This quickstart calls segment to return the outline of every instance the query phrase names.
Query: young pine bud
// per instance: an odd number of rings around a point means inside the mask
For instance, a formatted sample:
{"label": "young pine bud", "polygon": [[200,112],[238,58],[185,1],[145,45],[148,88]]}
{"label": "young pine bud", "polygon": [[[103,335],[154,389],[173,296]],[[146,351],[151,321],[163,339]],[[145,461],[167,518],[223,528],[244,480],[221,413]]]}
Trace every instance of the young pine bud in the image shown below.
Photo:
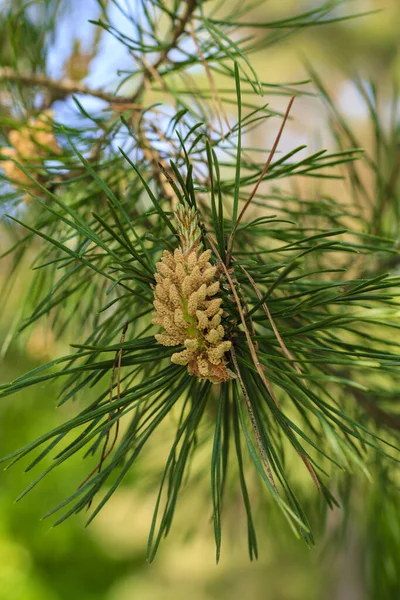
{"label": "young pine bud", "polygon": [[227,359],[225,355],[231,347],[231,342],[224,339],[225,331],[220,322],[223,311],[221,307],[222,299],[215,296],[219,293],[219,282],[215,280],[216,268],[210,264],[211,250],[200,251],[200,229],[195,210],[180,205],[177,211],[178,229],[181,242],[181,249],[176,249],[173,254],[165,250],[161,261],[157,263],[156,285],[154,289],[154,303],[155,311],[153,323],[162,326],[165,331],[155,336],[158,342],[166,346],[184,345],[185,349],[172,355],[170,360],[175,364],[186,365],[191,375],[217,383],[230,379],[233,375],[227,367]]}

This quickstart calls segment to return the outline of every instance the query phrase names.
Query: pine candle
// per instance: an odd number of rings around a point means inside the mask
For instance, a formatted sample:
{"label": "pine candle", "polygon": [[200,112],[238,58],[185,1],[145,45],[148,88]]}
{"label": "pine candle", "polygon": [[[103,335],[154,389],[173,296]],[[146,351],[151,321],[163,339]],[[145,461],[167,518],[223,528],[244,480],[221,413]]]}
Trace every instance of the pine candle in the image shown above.
{"label": "pine candle", "polygon": [[225,331],[221,321],[223,310],[221,306],[222,298],[216,297],[221,286],[215,277],[217,268],[209,262],[211,250],[202,251],[200,240],[201,235],[196,212],[192,209],[179,205],[177,212],[181,245],[181,249],[176,249],[173,254],[165,250],[161,261],[157,263],[156,284],[154,291],[154,302],[155,312],[153,323],[162,326],[165,331],[155,336],[158,342],[165,346],[176,346],[181,345],[185,347],[182,351],[174,353],[170,358],[174,364],[187,365],[189,374],[217,383],[230,379],[232,375],[227,366],[227,359],[225,355],[231,348],[231,342],[224,339]]}

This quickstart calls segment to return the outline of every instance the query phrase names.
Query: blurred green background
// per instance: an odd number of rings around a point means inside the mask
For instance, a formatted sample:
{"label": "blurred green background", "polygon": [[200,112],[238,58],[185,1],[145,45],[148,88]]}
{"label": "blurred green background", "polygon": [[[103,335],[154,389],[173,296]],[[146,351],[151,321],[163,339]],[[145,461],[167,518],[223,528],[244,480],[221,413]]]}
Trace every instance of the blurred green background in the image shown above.
{"label": "blurred green background", "polygon": [[[143,463],[120,488],[88,529],[84,528],[85,514],[72,518],[56,528],[51,528],[51,519],[40,521],[43,514],[69,494],[87,474],[87,467],[81,460],[75,459],[55,471],[18,504],[13,502],[37,472],[25,474],[22,462],[0,474],[0,600],[146,600],[150,599],[237,600],[243,598],[281,600],[360,600],[378,597],[379,579],[399,568],[399,559],[391,545],[394,530],[399,528],[400,516],[390,492],[382,493],[385,481],[359,482],[353,486],[347,509],[329,514],[326,526],[318,526],[322,512],[315,503],[313,489],[305,484],[317,531],[317,548],[309,551],[261,499],[256,517],[260,530],[260,560],[253,564],[248,560],[242,508],[238,516],[234,506],[227,511],[221,564],[217,568],[215,562],[208,490],[201,491],[200,500],[204,507],[197,527],[197,512],[193,508],[199,500],[198,488],[190,488],[180,501],[181,512],[167,541],[162,545],[154,565],[148,565],[145,558],[146,543],[155,497],[148,475],[153,466]],[[380,9],[379,13],[343,23],[308,29],[253,57],[253,66],[263,79],[276,82],[297,81],[307,78],[303,61],[310,60],[345,115],[352,119],[362,139],[368,144],[367,118],[345,66],[375,79],[385,91],[399,74],[400,4],[398,0],[352,0],[345,9],[353,12]],[[2,401],[0,405],[0,455],[4,455],[23,445],[62,421],[66,413],[71,414],[75,406],[55,410],[56,394],[52,388],[43,386]],[[93,28],[86,21],[98,15],[98,4],[93,0],[65,2],[63,16],[57,24],[53,55],[49,57],[49,73],[59,77],[79,39],[83,49],[89,51],[94,38]],[[6,381],[68,350],[68,340],[54,340],[43,323],[12,345],[1,368],[0,381]],[[325,113],[320,101],[300,99],[291,133],[301,143],[312,142]],[[262,3],[254,10],[254,17],[265,20],[314,7],[319,2],[270,0]],[[18,282],[12,302],[0,310],[0,347],[6,342],[10,324],[19,308],[19,300],[28,289],[29,275],[27,270],[25,279]],[[99,86],[110,66],[109,49],[102,41],[89,67],[87,81]],[[126,65],[127,56],[114,56],[113,67]],[[385,598],[399,598],[400,590],[391,590]],[[6,261],[0,267],[0,284],[7,267]],[[345,490],[348,482],[342,480],[333,484]],[[8,242],[3,236],[0,251]]]}

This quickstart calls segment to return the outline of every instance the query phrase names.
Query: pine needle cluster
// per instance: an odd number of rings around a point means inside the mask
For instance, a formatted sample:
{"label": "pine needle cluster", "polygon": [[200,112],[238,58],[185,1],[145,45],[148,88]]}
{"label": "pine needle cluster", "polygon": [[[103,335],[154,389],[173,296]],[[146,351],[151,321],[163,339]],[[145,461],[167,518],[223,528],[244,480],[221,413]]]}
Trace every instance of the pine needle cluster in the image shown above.
{"label": "pine needle cluster", "polygon": [[[173,424],[162,450],[163,468],[152,476],[159,488],[150,530],[148,556],[152,560],[163,537],[170,531],[179,496],[190,477],[211,483],[212,518],[218,560],[222,541],[222,513],[232,499],[242,496],[251,559],[259,553],[253,500],[261,495],[253,480],[254,473],[296,534],[313,545],[312,527],[303,506],[310,494],[307,483],[299,484],[295,476],[301,471],[314,486],[313,494],[331,508],[340,504],[330,488],[330,478],[344,472],[369,474],[372,455],[394,468],[397,460],[399,417],[396,408],[399,374],[398,310],[399,274],[397,179],[362,151],[348,124],[333,110],[339,147],[299,156],[305,145],[277,154],[295,96],[306,92],[302,81],[280,85],[259,79],[251,63],[251,55],[305,29],[343,21],[343,2],[326,1],[306,12],[267,22],[252,20],[253,3],[244,1],[234,17],[225,3],[190,0],[183,2],[148,0],[136,15],[121,8],[133,37],[119,31],[110,8],[100,1],[101,16],[92,24],[106,36],[113,36],[132,56],[133,68],[120,76],[117,92],[90,88],[79,80],[48,78],[42,51],[16,66],[10,59],[0,70],[2,90],[20,110],[2,114],[2,225],[7,276],[1,298],[4,307],[29,258],[33,272],[18,315],[5,335],[2,355],[38,323],[46,322],[57,339],[68,341],[73,350],[0,387],[1,398],[46,385],[58,396],[60,405],[78,397],[84,405],[65,421],[4,459],[12,464],[38,450],[26,469],[46,466],[22,494],[21,498],[48,473],[78,453],[88,461],[87,477],[49,515],[62,511],[57,523],[91,506],[90,521],[129,475],[168,422]],[[340,170],[350,184],[350,205],[319,188],[301,195],[291,183],[295,178],[336,181]],[[399,133],[388,140],[373,102],[370,108],[380,150],[394,166]],[[367,212],[364,200],[370,198],[358,169],[360,162],[375,176],[380,218],[372,200]],[[277,134],[272,148],[253,148],[249,134],[265,124]],[[50,116],[43,122],[45,111],[72,97],[75,121]],[[29,23],[29,11],[16,13],[11,7],[7,20],[13,48],[18,47],[14,24],[24,16],[26,29],[35,35],[35,26]],[[273,101],[277,95],[289,102],[285,115],[259,100],[262,95]],[[58,19],[55,3],[44,3],[49,33]],[[83,99],[89,95],[103,103],[101,110],[89,110]],[[312,78],[332,111],[332,103],[315,73]],[[207,467],[198,467],[197,456],[207,456]],[[193,76],[197,69],[204,74],[203,85]]]}

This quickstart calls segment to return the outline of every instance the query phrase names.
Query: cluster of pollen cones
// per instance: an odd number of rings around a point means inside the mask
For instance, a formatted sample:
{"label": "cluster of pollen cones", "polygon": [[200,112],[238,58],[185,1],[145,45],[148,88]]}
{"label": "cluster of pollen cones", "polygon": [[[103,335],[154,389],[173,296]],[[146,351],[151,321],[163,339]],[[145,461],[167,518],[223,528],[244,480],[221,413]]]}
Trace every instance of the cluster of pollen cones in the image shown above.
{"label": "cluster of pollen cones", "polygon": [[227,367],[227,360],[225,353],[231,349],[231,342],[224,339],[225,331],[221,321],[223,310],[221,306],[222,299],[217,296],[220,286],[215,277],[217,268],[209,263],[211,250],[202,251],[193,247],[186,252],[176,248],[173,254],[165,250],[162,259],[156,266],[158,273],[155,274],[154,303],[155,311],[153,323],[161,326],[166,331],[155,336],[158,342],[165,346],[174,346],[183,345],[185,349],[172,355],[170,360],[175,364],[186,365],[191,375],[217,383],[230,379],[233,375]]}
{"label": "cluster of pollen cones", "polygon": [[1,166],[5,176],[17,184],[25,186],[27,188],[35,188],[35,184],[18,165],[14,160],[20,163],[25,164],[32,162],[36,164],[54,154],[58,155],[62,152],[58,144],[52,129],[52,122],[53,114],[51,110],[42,112],[37,118],[31,118],[25,126],[9,131],[9,137],[10,147],[5,147],[1,149],[2,156],[13,160],[1,159]]}

